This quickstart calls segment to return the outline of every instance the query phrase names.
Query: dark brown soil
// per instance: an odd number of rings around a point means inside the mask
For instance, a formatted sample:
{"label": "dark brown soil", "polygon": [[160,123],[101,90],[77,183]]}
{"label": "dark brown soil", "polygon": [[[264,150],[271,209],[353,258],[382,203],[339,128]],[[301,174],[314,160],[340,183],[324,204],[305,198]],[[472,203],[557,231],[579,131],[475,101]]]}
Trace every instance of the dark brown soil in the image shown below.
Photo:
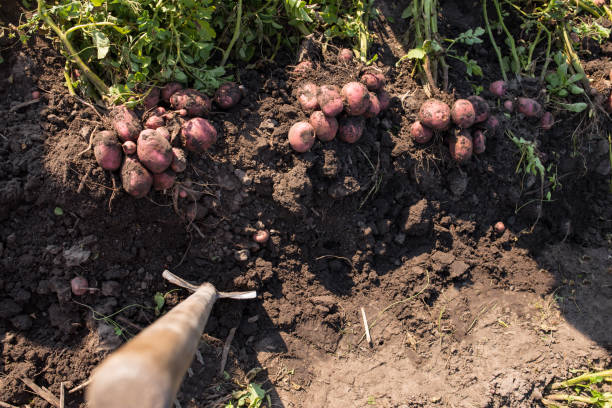
{"label": "dark brown soil", "polygon": [[[42,408],[50,405],[30,392],[19,378],[28,377],[58,396],[61,381],[71,388],[83,382],[106,354],[155,319],[153,296],[166,293],[166,310],[187,296],[161,279],[165,267],[193,282],[211,281],[219,290],[258,289],[259,299],[251,302],[221,301],[215,306],[200,348],[205,363],[194,362],[177,398],[184,407],[220,406],[252,368],[263,368],[254,380],[269,390],[275,406],[304,407],[385,406],[535,407],[551,381],[570,375],[568,370],[610,367],[612,346],[612,273],[610,255],[612,236],[612,196],[609,192],[608,136],[612,127],[606,120],[555,111],[556,125],[547,133],[520,116],[501,117],[502,128],[539,143],[548,165],[557,166],[560,183],[549,202],[541,202],[540,182],[516,175],[517,148],[502,131],[488,137],[486,152],[460,167],[452,161],[441,134],[427,146],[414,146],[407,131],[426,95],[410,75],[412,66],[393,67],[402,50],[402,5],[379,4],[384,17],[373,25],[378,39],[373,48],[382,55],[377,66],[387,77],[387,90],[393,97],[391,108],[380,117],[368,121],[363,138],[353,146],[341,142],[317,143],[310,153],[294,154],[285,138],[291,124],[305,117],[293,95],[302,81],[339,84],[357,79],[363,66],[337,64],[334,46],[324,51],[313,47],[316,70],[299,76],[291,74],[291,60],[236,73],[249,94],[237,108],[208,115],[219,132],[219,141],[204,155],[190,157],[190,167],[182,179],[201,192],[202,217],[190,225],[180,216],[190,201],[174,202],[172,194],[155,193],[136,201],[120,189],[120,177],[100,170],[87,147],[90,133],[105,126],[95,109],[68,95],[61,81],[64,59],[44,40],[35,36],[25,45],[6,43],[0,73],[0,402]],[[599,48],[585,65],[595,89],[609,95],[610,45]],[[481,23],[462,2],[444,2],[444,29],[456,34]],[[473,92],[461,65],[451,65],[449,91],[440,98],[467,97]],[[224,340],[233,327],[237,328],[225,375],[217,375]],[[486,74],[484,85],[497,78],[494,58],[484,48],[477,57]],[[82,297],[71,295],[69,281],[76,276],[84,276],[94,290]],[[370,347],[363,339],[360,307],[367,311],[374,343]],[[271,239],[262,247],[252,243],[251,234],[263,226],[271,231]],[[66,407],[85,407],[82,391],[68,396]],[[41,102],[15,109],[36,89],[42,90]],[[501,235],[492,229],[499,220],[508,227]],[[236,254],[246,248],[250,258],[241,262]],[[485,92],[493,111],[499,114],[493,99]]]}

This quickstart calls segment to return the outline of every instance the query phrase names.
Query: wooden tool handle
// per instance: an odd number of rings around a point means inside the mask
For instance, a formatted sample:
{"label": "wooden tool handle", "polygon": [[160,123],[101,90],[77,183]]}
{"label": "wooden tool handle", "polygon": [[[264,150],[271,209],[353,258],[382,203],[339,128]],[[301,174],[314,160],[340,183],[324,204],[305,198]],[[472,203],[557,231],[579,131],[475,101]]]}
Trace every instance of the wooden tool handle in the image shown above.
{"label": "wooden tool handle", "polygon": [[206,283],[199,287],[194,293],[104,360],[100,366],[95,369],[86,395],[88,407],[95,408],[168,408],[174,400],[184,376],[191,363],[207,321],[218,295],[213,285]]}

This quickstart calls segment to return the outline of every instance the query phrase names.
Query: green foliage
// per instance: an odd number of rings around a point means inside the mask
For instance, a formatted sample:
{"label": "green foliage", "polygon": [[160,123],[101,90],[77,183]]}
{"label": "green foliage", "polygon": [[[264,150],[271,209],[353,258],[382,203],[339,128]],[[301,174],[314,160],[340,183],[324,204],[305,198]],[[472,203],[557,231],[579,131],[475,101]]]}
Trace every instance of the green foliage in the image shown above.
{"label": "green foliage", "polygon": [[585,77],[583,73],[579,73],[571,75],[568,73],[569,65],[564,54],[559,51],[554,56],[554,60],[557,65],[557,70],[546,75],[547,89],[553,94],[563,98],[567,97],[570,94],[577,95],[584,94],[584,89],[577,84],[580,81]]}
{"label": "green foliage", "polygon": [[582,38],[586,37],[594,40],[601,44],[608,40],[612,29],[604,27],[595,21],[587,23],[583,21],[580,24],[573,26],[572,31],[577,34]]}
{"label": "green foliage", "polygon": [[249,383],[245,389],[239,390],[232,393],[232,400],[225,405],[225,408],[236,408],[240,407],[251,408],[258,408],[263,407],[264,401],[267,402],[267,407],[270,408],[271,404],[270,399],[265,390],[259,385],[255,383]]}

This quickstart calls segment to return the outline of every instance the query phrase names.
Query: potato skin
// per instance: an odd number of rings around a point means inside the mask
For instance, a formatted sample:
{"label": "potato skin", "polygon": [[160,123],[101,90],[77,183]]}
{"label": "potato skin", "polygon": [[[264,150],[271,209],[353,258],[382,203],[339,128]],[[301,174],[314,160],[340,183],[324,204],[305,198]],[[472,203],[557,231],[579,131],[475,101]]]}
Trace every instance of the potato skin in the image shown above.
{"label": "potato skin", "polygon": [[326,116],[330,117],[334,117],[341,113],[344,108],[343,100],[342,100],[340,88],[334,85],[323,85],[318,88],[317,99],[319,106],[321,110]]}
{"label": "potato skin", "polygon": [[518,97],[518,111],[528,117],[539,118],[542,114],[542,107],[538,102],[533,99],[524,97]]}
{"label": "potato skin", "polygon": [[172,148],[173,157],[170,168],[176,173],[180,173],[186,170],[187,164],[187,156],[184,150],[179,148]]}
{"label": "potato skin", "polygon": [[504,97],[507,91],[507,84],[506,82],[502,80],[498,80],[490,84],[490,85],[489,89],[492,94],[500,98]]}
{"label": "potato skin", "polygon": [[473,150],[473,141],[470,132],[467,130],[461,130],[454,135],[449,142],[449,150],[451,155],[454,160],[460,163],[465,163],[471,158]]}
{"label": "potato skin", "polygon": [[387,110],[391,102],[389,93],[383,89],[382,89],[377,92],[377,97],[379,101],[381,109],[381,111]]}
{"label": "potato skin", "polygon": [[476,113],[474,108],[472,104],[469,100],[465,99],[459,99],[454,102],[451,112],[451,116],[453,121],[458,127],[463,128],[468,128],[475,123]]}
{"label": "potato skin", "polygon": [[157,174],[153,174],[153,186],[154,190],[158,191],[167,190],[173,187],[176,179],[176,174],[172,170],[168,169],[162,173]]}
{"label": "potato skin", "polygon": [[161,96],[164,102],[170,103],[170,99],[173,94],[178,91],[183,89],[183,85],[177,82],[170,82],[163,87],[161,91]]}
{"label": "potato skin", "polygon": [[194,89],[183,89],[174,93],[170,98],[170,103],[173,108],[177,110],[186,109],[189,116],[200,116],[208,113],[211,109],[211,101],[208,96]]}
{"label": "potato skin", "polygon": [[434,99],[429,99],[421,105],[419,112],[419,120],[423,125],[436,130],[446,130],[450,126],[451,114],[450,107],[444,102]]}
{"label": "potato skin", "polygon": [[309,121],[315,132],[315,136],[320,140],[325,142],[330,141],[334,139],[338,130],[338,122],[335,117],[328,117],[321,111],[316,111],[311,114]]}
{"label": "potato skin", "polygon": [[135,142],[129,141],[127,141],[122,144],[122,148],[125,154],[130,155],[136,153],[136,151],[137,147]]}
{"label": "potato skin", "polygon": [[433,131],[429,128],[422,125],[420,121],[416,121],[411,125],[410,132],[412,137],[416,143],[422,144],[426,143],[430,141],[433,135]]}
{"label": "potato skin", "polygon": [[303,110],[307,112],[311,112],[319,108],[319,104],[317,98],[317,94],[319,89],[317,85],[311,82],[309,82],[302,85],[298,90],[298,101]]}
{"label": "potato skin", "polygon": [[122,156],[122,149],[115,135],[112,131],[102,131],[96,134],[92,142],[94,153],[96,160],[101,167],[106,170],[115,171],[121,166]]}
{"label": "potato skin", "polygon": [[181,128],[181,133],[185,148],[196,153],[202,153],[211,147],[217,141],[217,131],[209,121],[205,119],[197,117],[184,122]]}
{"label": "potato skin", "polygon": [[381,108],[380,102],[378,98],[375,93],[371,92],[370,93],[369,97],[370,101],[370,104],[367,110],[364,114],[364,117],[369,118],[373,118],[379,115],[382,109]]}
{"label": "potato skin", "polygon": [[162,116],[152,115],[145,121],[145,125],[144,127],[148,129],[156,129],[165,125],[165,122]]}
{"label": "potato skin", "polygon": [[154,130],[147,129],[142,131],[138,139],[137,146],[137,155],[140,162],[149,170],[153,173],[161,173],[167,169],[172,161],[172,149],[169,142],[165,138],[161,136]]}
{"label": "potato skin", "polygon": [[234,82],[227,82],[222,84],[217,90],[214,97],[214,100],[221,109],[228,109],[238,104],[242,96],[241,92],[238,85]]}
{"label": "potato skin", "polygon": [[490,111],[489,106],[484,98],[476,95],[469,96],[467,99],[471,102],[475,112],[475,123],[481,123],[487,120],[489,116]]}
{"label": "potato skin", "polygon": [[553,113],[546,111],[542,116],[540,124],[541,128],[545,130],[550,130],[554,124],[554,118],[552,114]]}
{"label": "potato skin", "polygon": [[308,60],[303,60],[305,61],[302,61],[296,65],[293,71],[295,73],[304,73],[313,69],[313,64],[312,62]]}
{"label": "potato skin", "polygon": [[365,85],[358,82],[349,82],[343,86],[341,93],[344,103],[346,113],[351,116],[358,116],[364,114],[367,110],[370,104],[369,93]]}
{"label": "potato skin", "polygon": [[365,121],[363,117],[358,116],[354,117],[346,117],[341,120],[339,128],[338,137],[340,140],[350,144],[355,143],[361,138],[365,125]]}
{"label": "potato skin", "polygon": [[315,130],[311,124],[305,121],[301,121],[294,124],[290,129],[288,133],[288,139],[291,146],[294,150],[300,153],[308,151],[313,145],[315,141]]}
{"label": "potato skin", "polygon": [[145,110],[149,110],[154,108],[159,104],[161,91],[160,92],[160,88],[156,87],[151,87],[149,92],[145,98],[144,97],[143,103]]}
{"label": "potato skin", "polygon": [[122,184],[125,191],[135,198],[141,198],[147,195],[151,188],[153,181],[153,177],[149,172],[138,160],[135,156],[127,156],[122,166],[121,173]]}
{"label": "potato skin", "polygon": [[351,62],[354,56],[354,54],[352,50],[345,48],[344,48],[339,51],[338,56],[339,61],[345,63]]}
{"label": "potato skin", "polygon": [[481,154],[485,152],[486,148],[486,137],[483,131],[481,130],[477,130],[473,132],[473,152],[476,154]]}
{"label": "potato skin", "polygon": [[[368,73],[364,73],[361,77],[361,82],[366,86],[369,91],[375,91],[383,87],[384,86],[384,82],[382,81],[380,76],[373,73],[367,72]],[[384,75],[382,78],[383,78],[384,81]]]}
{"label": "potato skin", "polygon": [[111,119],[113,127],[121,141],[125,142],[129,140],[136,141],[139,134],[142,129],[139,119],[135,113],[124,105],[121,105],[114,108],[111,112]]}

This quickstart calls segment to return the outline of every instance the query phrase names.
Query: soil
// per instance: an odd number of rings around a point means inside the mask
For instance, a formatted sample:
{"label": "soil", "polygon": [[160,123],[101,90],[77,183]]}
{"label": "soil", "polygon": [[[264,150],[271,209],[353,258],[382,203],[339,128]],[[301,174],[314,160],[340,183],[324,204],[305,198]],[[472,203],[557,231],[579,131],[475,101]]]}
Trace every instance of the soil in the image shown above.
{"label": "soil", "polygon": [[[258,300],[245,302],[222,300],[215,306],[200,347],[204,364],[195,360],[177,398],[184,407],[222,406],[238,386],[251,378],[268,390],[275,407],[434,407],[536,407],[552,382],[572,375],[570,370],[608,369],[612,361],[612,265],[611,261],[612,217],[607,136],[612,130],[609,120],[558,111],[553,131],[546,132],[523,118],[501,116],[486,89],[483,93],[505,128],[539,144],[543,162],[556,167],[559,181],[550,201],[541,202],[541,192],[552,184],[516,174],[517,146],[502,132],[487,135],[487,152],[460,166],[453,162],[440,134],[426,146],[414,146],[407,131],[427,93],[411,77],[412,65],[394,65],[403,54],[404,23],[399,17],[405,5],[380,2],[381,19],[373,24],[378,69],[385,73],[393,104],[381,117],[369,120],[362,140],[352,146],[338,141],[316,144],[310,153],[294,154],[285,138],[291,124],[306,117],[295,101],[294,92],[303,81],[342,84],[358,78],[362,65],[337,63],[334,46],[323,48],[312,42],[306,49],[317,69],[295,76],[289,57],[236,74],[249,93],[235,109],[209,114],[220,139],[205,155],[190,157],[190,168],[179,180],[198,190],[199,218],[191,224],[181,216],[191,202],[160,191],[138,201],[121,190],[119,176],[99,169],[88,146],[90,133],[105,126],[98,109],[68,94],[62,82],[64,60],[44,38],[34,36],[25,44],[3,40],[0,96],[0,401],[19,406],[48,407],[20,379],[26,377],[58,396],[61,382],[69,389],[84,382],[103,357],[156,318],[154,294],[165,294],[164,311],[188,296],[160,278],[165,268],[192,282],[210,281],[220,290],[258,289]],[[608,95],[612,87],[606,76],[612,67],[610,42],[584,52],[585,68],[599,94]],[[441,32],[450,36],[482,23],[468,2],[445,1]],[[472,87],[462,64],[451,64],[448,93],[437,95],[446,101],[471,95]],[[484,46],[476,51],[487,84],[497,77],[495,58]],[[223,345],[231,328],[237,328],[224,374],[218,373]],[[71,295],[69,280],[83,275],[92,289],[84,297]],[[250,235],[264,227],[272,233],[267,244],[255,245]],[[82,391],[67,395],[66,407],[85,407]],[[364,340],[361,307],[368,317],[373,344]],[[19,107],[35,89],[42,91],[41,101]],[[499,220],[506,224],[502,234],[492,228]],[[537,90],[524,86],[522,92],[538,97]]]}

